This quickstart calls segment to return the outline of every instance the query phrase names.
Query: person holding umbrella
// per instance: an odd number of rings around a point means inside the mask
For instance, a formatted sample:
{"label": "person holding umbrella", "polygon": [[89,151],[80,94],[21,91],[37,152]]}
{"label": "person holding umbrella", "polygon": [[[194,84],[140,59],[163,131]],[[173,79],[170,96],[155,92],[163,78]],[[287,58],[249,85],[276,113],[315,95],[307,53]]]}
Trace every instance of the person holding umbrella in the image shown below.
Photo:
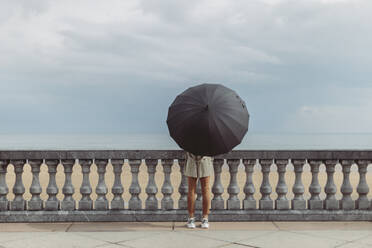
{"label": "person holding umbrella", "polygon": [[213,169],[212,158],[208,156],[204,156],[196,155],[186,152],[187,160],[184,175],[188,177],[188,209],[189,217],[186,226],[189,228],[195,228],[195,219],[194,215],[195,211],[195,195],[197,180],[199,179],[201,183],[202,193],[202,215],[201,228],[209,229],[208,215],[210,208],[210,187],[209,183],[210,181],[210,177],[213,173]]}
{"label": "person holding umbrella", "polygon": [[189,215],[187,226],[191,228],[195,228],[194,207],[196,182],[199,177],[202,185],[203,199],[203,217],[201,227],[209,228],[208,218],[210,203],[209,179],[213,171],[212,156],[228,153],[241,142],[248,129],[249,114],[244,101],[238,96],[236,92],[220,84],[201,84],[187,89],[177,97],[170,106],[168,111],[167,122],[170,135],[181,148],[187,152],[187,161],[184,175],[188,176],[188,207]]}

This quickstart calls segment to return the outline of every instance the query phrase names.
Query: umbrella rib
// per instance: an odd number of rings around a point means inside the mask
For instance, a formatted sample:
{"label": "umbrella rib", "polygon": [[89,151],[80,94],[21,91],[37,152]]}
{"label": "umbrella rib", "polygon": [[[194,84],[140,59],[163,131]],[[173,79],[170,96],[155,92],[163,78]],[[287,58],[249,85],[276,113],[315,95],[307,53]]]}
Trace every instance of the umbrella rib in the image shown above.
{"label": "umbrella rib", "polygon": [[218,98],[217,99],[216,104],[217,104],[224,99],[228,97],[231,97],[231,95],[234,95],[234,98],[237,94],[233,91],[225,93]]}
{"label": "umbrella rib", "polygon": [[219,101],[217,100],[215,99],[219,99],[220,95],[216,94],[218,93],[218,88],[215,88],[210,98],[210,101],[214,103],[215,104]]}
{"label": "umbrella rib", "polygon": [[[218,129],[218,133],[217,131],[219,138],[220,136],[221,141],[223,141],[223,138],[221,134],[222,133],[220,128],[217,124],[216,121],[212,122],[212,124]],[[227,149],[226,144],[223,142],[220,143],[224,146],[225,150]]]}
{"label": "umbrella rib", "polygon": [[191,95],[189,95],[183,94],[178,96],[181,98],[190,98],[199,103],[202,104],[202,101],[201,103],[200,98],[196,97],[195,97]]}
{"label": "umbrella rib", "polygon": [[241,139],[235,135],[230,129],[228,125],[226,124],[224,120],[219,117],[216,117],[219,119],[220,123],[221,123],[226,127],[226,131],[227,129],[233,137],[237,140],[239,141]]}
{"label": "umbrella rib", "polygon": [[247,127],[238,120],[234,118],[230,115],[225,112],[221,112],[219,113],[227,117],[228,118],[229,118],[234,121],[243,128],[246,129]]}
{"label": "umbrella rib", "polygon": [[243,111],[236,108],[238,107],[228,106],[221,106],[218,110],[218,112],[223,113],[231,111]]}
{"label": "umbrella rib", "polygon": [[178,102],[180,103],[172,104],[171,107],[172,107],[180,105],[186,105],[199,106],[199,107],[202,105],[194,102]]}
{"label": "umbrella rib", "polygon": [[[190,112],[190,109],[186,109],[184,110],[180,110],[176,113],[171,116],[168,116],[168,117],[167,121],[171,121],[172,120],[176,117],[177,117],[181,114],[185,113]],[[192,115],[192,113],[189,114]]]}
{"label": "umbrella rib", "polygon": [[207,88],[209,89],[208,94],[208,100],[209,98],[211,102],[213,102],[216,95],[216,94],[218,87],[213,87],[215,88]]}

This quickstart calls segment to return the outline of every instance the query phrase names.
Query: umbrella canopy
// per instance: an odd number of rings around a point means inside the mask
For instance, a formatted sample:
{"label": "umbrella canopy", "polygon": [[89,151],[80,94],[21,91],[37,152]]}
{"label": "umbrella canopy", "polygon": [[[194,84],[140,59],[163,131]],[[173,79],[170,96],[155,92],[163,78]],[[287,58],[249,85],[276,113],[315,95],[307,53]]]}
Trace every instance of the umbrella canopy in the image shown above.
{"label": "umbrella canopy", "polygon": [[196,155],[213,156],[231,151],[236,145],[240,144],[248,129],[249,115],[244,101],[232,90],[220,84],[202,84],[191,88],[178,95],[169,108],[167,120],[168,128],[171,136],[181,148]]}

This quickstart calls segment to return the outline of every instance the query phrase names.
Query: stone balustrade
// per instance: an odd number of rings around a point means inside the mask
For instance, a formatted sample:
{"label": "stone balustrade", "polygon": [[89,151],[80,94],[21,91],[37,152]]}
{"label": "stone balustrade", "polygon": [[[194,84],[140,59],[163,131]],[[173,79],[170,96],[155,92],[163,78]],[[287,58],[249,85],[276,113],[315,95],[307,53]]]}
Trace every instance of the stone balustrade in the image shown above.
{"label": "stone balustrade", "polygon": [[[0,151],[0,222],[39,222],[62,221],[184,221],[187,216],[187,179],[183,174],[185,163],[185,155],[183,151],[175,150],[121,150],[107,151],[103,150],[89,151]],[[372,203],[368,197],[369,187],[367,179],[368,167],[372,160],[372,151],[324,151],[245,151],[241,150],[214,157],[214,174],[211,187],[212,194],[210,221],[270,221],[291,220],[295,221],[360,220],[372,221]],[[74,164],[81,166],[82,180],[80,188],[75,188],[72,182]],[[27,190],[23,183],[24,166],[30,164],[32,176],[31,186]],[[41,165],[46,165],[49,178],[47,188],[42,188],[39,176]],[[124,188],[122,180],[125,163],[130,169],[131,182],[129,188]],[[147,168],[147,186],[141,189],[139,177],[141,163]],[[62,189],[57,186],[56,175],[58,165],[63,166],[64,182]],[[359,179],[357,187],[353,187],[350,181],[351,166],[356,166]],[[14,167],[15,181],[11,188],[7,183],[6,177],[10,165]],[[336,165],[342,168],[342,185],[336,186],[334,178]],[[303,181],[305,165],[309,166],[311,174],[311,183],[305,188]],[[94,189],[90,180],[92,164],[97,167],[98,181]],[[107,164],[112,164],[114,178],[112,184],[105,181]],[[229,174],[229,183],[225,189],[222,183],[221,176],[224,165]],[[258,188],[253,184],[255,167],[263,178]],[[294,179],[293,186],[286,181],[289,165],[293,167]],[[197,190],[196,208],[200,213],[202,197],[199,183]],[[156,184],[155,176],[160,167],[164,177],[161,187]],[[325,169],[326,177],[326,185],[320,185],[319,172],[321,168]],[[238,182],[238,173],[244,173],[245,182],[242,188]],[[176,186],[171,180],[175,172],[180,176],[180,183]],[[272,174],[276,174],[277,182],[273,186],[269,179]],[[130,199],[126,200],[122,197],[126,191],[130,193]],[[28,201],[24,197],[26,190],[30,193],[31,197]],[[73,198],[76,191],[81,193],[81,199]],[[48,198],[42,199],[40,195],[46,191]],[[143,203],[140,194],[146,193],[146,198]],[[57,193],[63,193],[63,198],[58,200]],[[14,193],[14,198],[9,200],[10,191]],[[107,197],[109,191],[113,195],[112,199]],[[174,197],[175,191],[178,191],[179,198]],[[357,193],[357,199],[352,197],[353,192]],[[229,195],[226,199],[222,196],[225,192]],[[260,192],[260,198],[255,197],[256,192]],[[244,198],[239,197],[240,192],[244,193]],[[91,198],[94,191],[97,198]],[[161,192],[161,200],[156,196]],[[176,164],[179,170],[173,170]],[[289,190],[294,197],[289,197]],[[336,197],[338,191],[342,196]]]}

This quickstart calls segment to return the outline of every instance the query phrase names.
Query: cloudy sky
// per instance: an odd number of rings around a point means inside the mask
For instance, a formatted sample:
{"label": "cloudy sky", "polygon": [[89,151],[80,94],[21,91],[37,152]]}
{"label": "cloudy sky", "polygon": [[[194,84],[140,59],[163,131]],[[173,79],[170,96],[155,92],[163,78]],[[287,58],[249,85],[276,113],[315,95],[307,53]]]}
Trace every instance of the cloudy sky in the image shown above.
{"label": "cloudy sky", "polygon": [[188,87],[201,83],[221,83],[237,91],[246,102],[251,116],[249,131],[255,133],[312,133],[335,132],[339,133],[372,132],[372,26],[371,22],[372,0],[193,0],[185,1],[163,0],[121,0],[97,1],[66,0],[62,1],[40,0],[0,0],[0,133],[12,134],[17,133],[90,133],[99,134],[126,133],[167,133],[166,118],[168,107],[176,95]]}

